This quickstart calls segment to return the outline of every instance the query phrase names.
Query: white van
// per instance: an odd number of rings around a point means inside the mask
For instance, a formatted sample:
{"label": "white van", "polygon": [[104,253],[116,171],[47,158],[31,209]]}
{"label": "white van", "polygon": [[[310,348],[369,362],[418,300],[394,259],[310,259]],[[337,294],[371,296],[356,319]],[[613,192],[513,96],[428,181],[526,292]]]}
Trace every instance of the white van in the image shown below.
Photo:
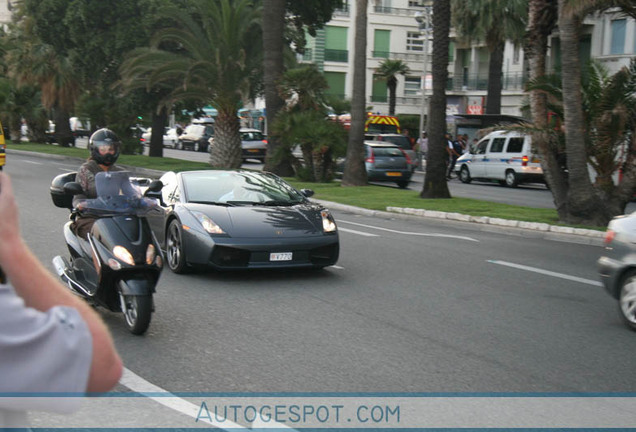
{"label": "white van", "polygon": [[469,183],[474,180],[498,181],[503,185],[514,187],[521,183],[546,183],[538,154],[532,150],[531,136],[509,131],[496,131],[489,134],[481,140],[467,153],[461,156],[456,162],[455,169],[460,180],[464,183]]}

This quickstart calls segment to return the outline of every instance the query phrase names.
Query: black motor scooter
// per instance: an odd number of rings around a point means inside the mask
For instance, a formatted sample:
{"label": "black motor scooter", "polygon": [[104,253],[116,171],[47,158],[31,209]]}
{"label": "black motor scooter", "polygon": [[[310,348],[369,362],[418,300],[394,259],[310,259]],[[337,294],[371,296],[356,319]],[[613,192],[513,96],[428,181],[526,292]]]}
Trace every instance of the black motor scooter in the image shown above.
{"label": "black motor scooter", "polygon": [[[54,204],[58,207],[71,209],[71,220],[64,225],[64,235],[70,255],[70,261],[59,255],[52,259],[56,272],[72,291],[92,304],[116,312],[123,312],[127,327],[133,334],[141,335],[148,329],[154,309],[153,296],[163,265],[162,253],[144,215],[156,208],[156,201],[163,186],[161,182],[130,178],[129,172],[100,172],[96,176],[97,199],[82,200],[75,209],[72,203],[74,195],[83,193],[81,184],[74,182],[76,173],[61,174],[53,180],[50,191]],[[71,227],[76,217],[92,217],[96,219],[87,238],[78,237]],[[141,187],[147,187],[146,191],[142,196]]]}

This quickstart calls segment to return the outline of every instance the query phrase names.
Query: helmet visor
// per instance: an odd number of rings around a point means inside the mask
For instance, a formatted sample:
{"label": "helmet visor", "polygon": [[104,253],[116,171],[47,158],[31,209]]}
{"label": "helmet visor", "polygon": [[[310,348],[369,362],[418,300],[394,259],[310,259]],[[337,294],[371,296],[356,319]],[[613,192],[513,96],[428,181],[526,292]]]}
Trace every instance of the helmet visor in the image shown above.
{"label": "helmet visor", "polygon": [[113,143],[105,142],[99,142],[101,143],[96,143],[97,151],[98,151],[100,155],[115,154],[116,152],[116,148],[114,144]]}

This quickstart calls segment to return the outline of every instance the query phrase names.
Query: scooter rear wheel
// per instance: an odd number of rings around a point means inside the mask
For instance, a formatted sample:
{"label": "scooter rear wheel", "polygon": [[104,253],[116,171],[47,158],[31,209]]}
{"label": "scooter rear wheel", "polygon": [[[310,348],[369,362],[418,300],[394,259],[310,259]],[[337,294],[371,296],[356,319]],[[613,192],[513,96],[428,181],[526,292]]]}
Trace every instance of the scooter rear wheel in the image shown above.
{"label": "scooter rear wheel", "polygon": [[130,332],[136,335],[140,335],[146,332],[150,325],[152,309],[152,295],[126,295],[120,294],[123,299],[123,309],[126,325]]}

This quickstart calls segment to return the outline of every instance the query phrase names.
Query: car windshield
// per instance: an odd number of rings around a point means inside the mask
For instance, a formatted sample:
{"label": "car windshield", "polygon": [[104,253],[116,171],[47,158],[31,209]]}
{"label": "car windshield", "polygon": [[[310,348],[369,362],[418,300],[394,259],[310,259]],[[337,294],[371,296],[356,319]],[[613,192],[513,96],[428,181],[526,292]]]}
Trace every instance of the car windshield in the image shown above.
{"label": "car windshield", "polygon": [[302,194],[280,178],[272,174],[246,171],[208,171],[204,172],[181,172],[182,180],[187,202],[223,205],[293,205],[305,202],[306,198]]}
{"label": "car windshield", "polygon": [[259,131],[250,131],[248,132],[241,132],[241,140],[244,141],[260,141],[264,140],[264,138],[263,134]]}
{"label": "car windshield", "polygon": [[381,140],[395,144],[402,148],[402,149],[411,150],[411,146],[409,141],[407,137],[402,135],[397,135],[393,136],[383,136]]}
{"label": "car windshield", "polygon": [[373,147],[372,150],[375,157],[399,157],[403,158],[405,156],[400,149],[395,147]]}
{"label": "car windshield", "polygon": [[155,201],[144,197],[138,185],[131,181],[130,173],[125,171],[119,171],[115,172],[101,172],[96,174],[95,179],[97,198],[83,200],[77,205],[81,212],[98,216],[129,215],[143,215],[156,205]]}

